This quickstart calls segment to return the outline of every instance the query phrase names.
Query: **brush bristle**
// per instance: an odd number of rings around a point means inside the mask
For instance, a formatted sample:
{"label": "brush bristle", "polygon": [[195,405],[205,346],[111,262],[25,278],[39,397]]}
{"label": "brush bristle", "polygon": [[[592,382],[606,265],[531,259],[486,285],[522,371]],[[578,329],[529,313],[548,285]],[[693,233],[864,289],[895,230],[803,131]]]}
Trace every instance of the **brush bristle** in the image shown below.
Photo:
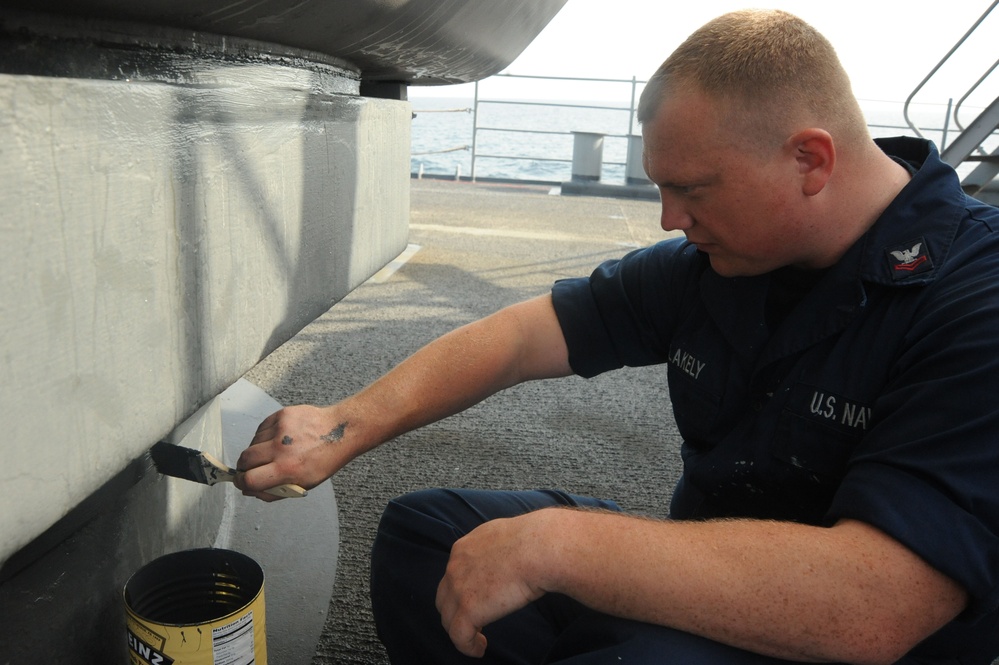
{"label": "brush bristle", "polygon": [[166,442],[159,442],[151,448],[150,453],[157,470],[162,474],[205,484],[208,483],[203,464],[203,460],[199,451]]}

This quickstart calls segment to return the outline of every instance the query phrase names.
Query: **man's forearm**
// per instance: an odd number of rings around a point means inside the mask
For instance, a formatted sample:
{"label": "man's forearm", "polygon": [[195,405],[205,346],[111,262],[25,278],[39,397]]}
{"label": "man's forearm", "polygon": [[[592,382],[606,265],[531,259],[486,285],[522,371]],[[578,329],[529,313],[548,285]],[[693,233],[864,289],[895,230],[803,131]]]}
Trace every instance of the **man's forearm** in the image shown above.
{"label": "man's forearm", "polygon": [[966,592],[891,538],[864,523],[845,521],[829,529],[789,523],[745,520],[697,522],[659,522],[616,515],[551,510],[553,553],[547,571],[546,590],[563,592],[596,609],[617,615],[674,627],[738,647],[790,660],[870,663],[893,662],[964,609]]}
{"label": "man's forearm", "polygon": [[349,400],[351,410],[373,415],[380,430],[371,432],[371,438],[378,443],[461,411],[508,387],[527,380],[563,376],[571,373],[564,341],[548,295],[506,308],[486,318],[456,329],[422,348],[387,374]]}
{"label": "man's forearm", "polygon": [[891,663],[957,615],[966,604],[966,592],[892,539],[862,523],[845,521],[829,529],[786,523],[744,520],[693,522],[654,521],[620,514],[562,509],[546,509],[516,517],[486,522],[455,543],[436,599],[443,623],[456,647],[468,655],[479,656],[488,648],[481,628],[548,592],[561,592],[600,612],[683,630],[739,648],[783,659],[811,662]]}

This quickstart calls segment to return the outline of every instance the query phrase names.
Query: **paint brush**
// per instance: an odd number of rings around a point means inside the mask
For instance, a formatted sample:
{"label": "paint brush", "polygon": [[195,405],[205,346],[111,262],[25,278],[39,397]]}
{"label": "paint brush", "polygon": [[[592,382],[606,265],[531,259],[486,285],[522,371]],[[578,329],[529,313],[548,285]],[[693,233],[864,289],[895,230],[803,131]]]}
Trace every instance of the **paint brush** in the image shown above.
{"label": "paint brush", "polygon": [[[184,447],[161,440],[151,448],[150,453],[157,470],[162,474],[203,484],[213,485],[219,482],[233,482],[236,471],[215,458],[208,453]],[[267,493],[284,498],[307,496],[307,490],[295,484],[286,484],[267,489]]]}

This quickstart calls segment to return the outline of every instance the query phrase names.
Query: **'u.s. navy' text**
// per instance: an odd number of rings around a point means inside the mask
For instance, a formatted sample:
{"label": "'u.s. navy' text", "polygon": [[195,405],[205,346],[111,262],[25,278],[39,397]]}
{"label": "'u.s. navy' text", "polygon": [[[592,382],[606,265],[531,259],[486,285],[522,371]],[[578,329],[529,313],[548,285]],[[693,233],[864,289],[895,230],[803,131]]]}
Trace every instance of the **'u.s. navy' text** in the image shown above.
{"label": "'u.s. navy' text", "polygon": [[815,391],[812,396],[810,406],[810,413],[828,419],[849,427],[866,430],[871,418],[871,407],[865,406],[819,391]]}

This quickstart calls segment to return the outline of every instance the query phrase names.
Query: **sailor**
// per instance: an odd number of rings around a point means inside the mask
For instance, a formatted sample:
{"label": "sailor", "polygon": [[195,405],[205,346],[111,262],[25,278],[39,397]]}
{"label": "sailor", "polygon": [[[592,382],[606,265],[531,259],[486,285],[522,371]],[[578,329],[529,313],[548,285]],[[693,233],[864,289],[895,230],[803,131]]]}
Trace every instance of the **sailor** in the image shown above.
{"label": "sailor", "polygon": [[665,521],[626,515],[612,502],[551,491],[427,490],[395,499],[384,514],[372,555],[372,601],[379,632],[394,663],[574,663],[776,663],[788,661],[855,663],[991,663],[999,654],[999,340],[999,211],[969,198],[931,143],[909,138],[873,141],[832,45],[802,20],[781,11],[746,11],[724,15],[695,32],[662,65],[647,85],[640,106],[646,172],[662,193],[661,227],[685,234],[599,266],[589,277],[558,281],[550,294],[511,307],[440,338],[358,394],[328,407],[289,407],[266,419],[240,460],[241,485],[249,495],[285,481],[313,487],[363,452],[401,433],[469,407],[499,390],[522,381],[575,374],[588,377],[626,366],[662,364],[683,446],[684,470]]}

